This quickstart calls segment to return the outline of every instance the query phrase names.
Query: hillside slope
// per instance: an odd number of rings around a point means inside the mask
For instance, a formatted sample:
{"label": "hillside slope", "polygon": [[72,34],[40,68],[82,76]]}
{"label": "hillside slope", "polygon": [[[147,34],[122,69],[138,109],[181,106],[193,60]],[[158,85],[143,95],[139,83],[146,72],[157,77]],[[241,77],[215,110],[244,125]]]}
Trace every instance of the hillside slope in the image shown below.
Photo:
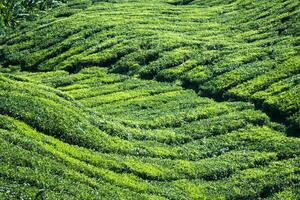
{"label": "hillside slope", "polygon": [[13,75],[2,74],[0,80],[1,93],[0,98],[1,168],[0,173],[2,186],[0,192],[2,199],[31,199],[40,193],[47,199],[125,199],[180,199],[184,198],[191,199],[200,198],[253,199],[261,197],[274,199],[278,196],[291,197],[298,197],[300,178],[299,173],[300,139],[287,137],[281,131],[283,127],[271,121],[264,113],[255,110],[252,104],[241,102],[229,102],[219,103],[207,98],[199,98],[192,90],[184,90],[177,86],[151,81],[144,81],[120,75],[109,75],[102,69],[90,68],[74,75],[69,75],[62,71],[43,73],[20,73]]}
{"label": "hillside slope", "polygon": [[62,6],[48,11],[36,21],[27,21],[12,34],[0,37],[0,199],[234,199],[300,199],[300,138],[291,136],[299,136],[300,118],[300,75],[299,34],[300,2],[293,0],[243,0],[150,0],[70,0]]}
{"label": "hillside slope", "polygon": [[223,100],[227,99],[252,101],[276,120],[287,123],[296,134],[299,130],[300,103],[299,98],[299,64],[300,2],[295,0],[257,1],[166,1],[162,0],[144,1],[106,1],[72,0],[68,5],[49,13],[49,15],[26,27],[22,31],[1,39],[0,56],[4,59],[0,62],[4,67],[17,66],[23,70],[36,71],[47,71],[62,69],[74,73],[85,67],[91,66],[108,67],[113,72],[137,75],[142,78],[166,81],[181,80],[185,86],[194,88],[203,95]]}

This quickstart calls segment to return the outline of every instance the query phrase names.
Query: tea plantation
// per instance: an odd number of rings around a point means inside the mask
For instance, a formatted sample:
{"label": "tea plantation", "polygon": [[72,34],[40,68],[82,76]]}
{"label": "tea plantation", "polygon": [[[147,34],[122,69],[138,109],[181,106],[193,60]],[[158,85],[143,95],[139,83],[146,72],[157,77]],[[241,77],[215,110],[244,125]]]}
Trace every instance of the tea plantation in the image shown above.
{"label": "tea plantation", "polygon": [[300,199],[300,21],[300,2],[296,0],[120,0],[69,0],[42,12],[33,20],[27,19],[14,27],[8,27],[0,37],[0,199],[154,199],[229,199],[238,200],[242,199],[295,200]]}

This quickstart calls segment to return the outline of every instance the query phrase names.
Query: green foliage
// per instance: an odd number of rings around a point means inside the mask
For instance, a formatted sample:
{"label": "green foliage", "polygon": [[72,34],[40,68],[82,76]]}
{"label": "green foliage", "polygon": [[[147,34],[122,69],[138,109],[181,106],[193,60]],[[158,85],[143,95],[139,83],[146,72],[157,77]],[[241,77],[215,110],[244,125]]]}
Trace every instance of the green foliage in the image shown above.
{"label": "green foliage", "polygon": [[[299,2],[291,0],[261,1],[190,1],[161,1],[157,0],[149,2],[143,0],[135,1],[106,1],[72,0],[59,7],[53,9],[35,23],[31,24],[37,28],[32,29],[30,23],[23,26],[25,32],[2,38],[0,49],[0,56],[3,58],[0,63],[4,68],[19,69],[30,71],[42,71],[65,70],[71,73],[77,73],[80,69],[93,66],[106,67],[112,72],[127,74],[147,79],[181,83],[186,87],[197,89],[200,95],[209,97],[219,100],[245,100],[253,102],[256,106],[272,116],[278,111],[278,119],[289,126],[289,117],[293,116],[298,111],[297,100],[287,102],[287,96],[298,95],[298,90],[288,91],[283,95],[275,94],[273,99],[260,98],[255,93],[265,92],[271,84],[282,81],[292,74],[299,74],[299,10],[300,6]],[[24,7],[30,7],[30,11],[51,8],[56,6],[54,2],[46,1],[39,1],[29,5],[31,1],[23,1]],[[288,103],[288,107],[277,109],[278,102]]]}
{"label": "green foliage", "polygon": [[299,2],[292,0],[224,0],[151,0],[92,0],[46,1],[0,0],[0,31],[5,32],[8,26],[14,26],[16,30],[0,38],[0,199],[211,199],[299,199],[300,172],[300,140],[296,137],[287,137],[287,133],[299,134],[300,114],[299,93]]}
{"label": "green foliage", "polygon": [[155,81],[141,80],[122,75],[107,74],[107,69],[92,67],[71,75],[63,71],[33,73],[21,72],[13,74],[1,74],[0,83],[1,92],[0,115],[0,146],[1,160],[0,181],[4,186],[0,191],[1,199],[20,198],[33,198],[39,194],[46,198],[99,199],[123,198],[142,199],[170,199],[221,198],[237,199],[246,198],[258,198],[266,195],[271,196],[282,190],[288,190],[299,183],[297,159],[300,155],[299,147],[300,139],[287,137],[280,131],[285,130],[279,125],[274,123],[263,113],[254,109],[253,105],[245,102],[216,102],[208,98],[198,97],[192,90],[185,90],[171,83],[160,83]]}
{"label": "green foliage", "polygon": [[59,6],[62,2],[66,2],[66,0],[44,0],[40,1],[32,0],[1,0],[0,3],[0,27],[4,25],[7,26],[15,26],[20,23],[20,20],[30,18],[34,16],[34,11],[37,10],[44,10],[55,7]]}

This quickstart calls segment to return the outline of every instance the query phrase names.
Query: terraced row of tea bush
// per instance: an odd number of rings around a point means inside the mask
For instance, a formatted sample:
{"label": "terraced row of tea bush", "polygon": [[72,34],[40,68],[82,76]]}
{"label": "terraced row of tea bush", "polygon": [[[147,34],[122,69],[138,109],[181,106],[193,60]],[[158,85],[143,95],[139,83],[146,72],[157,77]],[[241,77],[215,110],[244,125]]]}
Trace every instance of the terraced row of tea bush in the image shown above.
{"label": "terraced row of tea bush", "polygon": [[115,72],[138,76],[147,79],[155,79],[163,81],[181,81],[185,87],[193,87],[203,95],[219,99],[229,99],[251,101],[270,115],[274,119],[286,122],[295,132],[299,131],[300,104],[299,99],[299,64],[300,2],[293,0],[276,0],[272,1],[262,0],[207,1],[193,0],[154,0],[150,1],[140,0],[103,1],[99,0],[70,0],[68,4],[52,11],[48,15],[33,23],[25,24],[19,32],[1,38],[0,54],[1,58],[0,64],[5,69],[20,69],[30,71],[41,71],[64,70],[74,73],[83,68],[91,66],[108,67],[111,72]]}
{"label": "terraced row of tea bush", "polygon": [[0,199],[182,199],[300,199],[300,137],[288,137],[288,132],[299,136],[300,118],[300,90],[299,21],[300,2],[293,0],[212,0],[117,0],[68,0],[65,4],[47,11],[34,21],[25,21],[11,33],[0,36]]}
{"label": "terraced row of tea bush", "polygon": [[128,76],[108,74],[105,68],[91,67],[71,75],[64,71],[34,73],[28,72],[20,72],[13,74],[4,73],[0,74],[0,183],[0,199],[32,199],[36,198],[53,199],[259,199],[295,199],[299,197],[300,177],[299,138],[287,137],[284,133],[284,126],[272,122],[266,114],[254,108],[254,104],[243,102],[217,102],[208,98],[200,97],[192,90],[185,90],[177,85],[133,78]]}

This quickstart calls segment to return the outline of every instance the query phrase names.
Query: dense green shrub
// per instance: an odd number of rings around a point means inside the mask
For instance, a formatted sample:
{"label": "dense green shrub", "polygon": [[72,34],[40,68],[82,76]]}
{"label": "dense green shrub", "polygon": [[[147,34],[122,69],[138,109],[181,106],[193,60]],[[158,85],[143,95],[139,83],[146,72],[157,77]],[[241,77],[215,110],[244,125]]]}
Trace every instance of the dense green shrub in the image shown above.
{"label": "dense green shrub", "polygon": [[[14,74],[1,74],[0,79],[0,145],[1,162],[0,183],[5,186],[0,188],[0,197],[4,199],[19,198],[33,198],[41,193],[45,198],[100,199],[122,199],[126,198],[139,199],[193,199],[202,195],[203,197],[236,199],[245,198],[256,198],[275,195],[282,190],[291,190],[299,181],[296,171],[300,169],[296,163],[300,153],[299,148],[300,142],[299,138],[291,138],[284,135],[282,126],[272,122],[265,114],[254,109],[253,104],[242,102],[216,102],[211,99],[200,97],[191,90],[184,90],[177,85],[133,78],[124,75],[108,74],[108,69],[90,67],[71,75],[64,71],[44,72],[35,73],[27,72],[18,72]],[[297,80],[297,76],[280,84],[281,88]],[[257,187],[253,186],[259,180]]]}
{"label": "dense green shrub", "polygon": [[44,0],[40,1],[32,0],[1,0],[0,3],[0,27],[4,25],[7,26],[15,26],[20,23],[20,20],[28,18],[33,17],[35,13],[34,11],[37,10],[44,10],[55,7],[59,6],[62,2],[66,2],[66,0]]}
{"label": "dense green shrub", "polygon": [[[0,38],[0,199],[145,199],[299,199],[299,175],[300,139],[295,137],[287,137],[287,133],[299,134],[300,115],[299,108],[299,1],[289,0],[213,0],[70,0],[60,7],[53,1],[15,1],[0,0],[0,23],[1,33],[8,26],[15,26],[16,30]],[[22,24],[24,19],[37,19]],[[9,7],[13,12],[6,12]]]}

